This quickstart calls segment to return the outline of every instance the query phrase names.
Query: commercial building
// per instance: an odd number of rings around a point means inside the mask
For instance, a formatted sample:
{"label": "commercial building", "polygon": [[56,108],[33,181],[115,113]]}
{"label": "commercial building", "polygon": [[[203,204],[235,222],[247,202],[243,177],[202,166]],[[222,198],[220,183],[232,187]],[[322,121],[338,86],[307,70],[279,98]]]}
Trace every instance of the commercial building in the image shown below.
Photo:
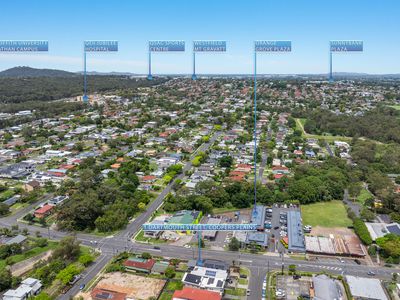
{"label": "commercial building", "polygon": [[292,210],[287,212],[287,219],[288,241],[288,250],[291,252],[306,252],[305,243],[303,229],[301,216],[301,212],[297,210]]}
{"label": "commercial building", "polygon": [[[215,240],[217,233],[217,231],[215,230],[208,230],[206,231],[202,231],[203,238],[207,240]],[[220,224],[221,222],[221,218],[215,218],[209,217],[206,224]]]}
{"label": "commercial building", "polygon": [[345,235],[341,236],[320,237],[312,236],[305,236],[306,251],[310,253],[328,255],[336,255],[351,256],[362,257],[366,256],[366,251],[364,247],[356,236]]}
{"label": "commercial building", "polygon": [[387,300],[389,299],[385,292],[379,279],[371,278],[358,277],[347,275],[346,280],[354,300]]}
{"label": "commercial building", "polygon": [[342,300],[343,298],[341,289],[338,281],[331,278],[324,274],[321,275],[313,276],[312,283],[313,281],[314,300]]}
{"label": "commercial building", "polygon": [[257,230],[262,231],[264,231],[265,227],[264,222],[265,224],[266,210],[265,206],[260,205],[256,205],[253,210],[251,216],[251,223],[253,224],[257,224]]}
{"label": "commercial building", "polygon": [[267,233],[261,232],[248,232],[246,236],[246,238],[245,242],[246,246],[250,245],[250,244],[254,243],[262,247],[263,248],[267,248],[268,246],[268,237]]}
{"label": "commercial building", "polygon": [[[181,210],[183,211],[176,212],[168,221],[169,224],[198,224],[201,218],[202,214],[200,211],[192,210],[193,211],[187,210]],[[187,234],[191,233],[189,232],[191,231],[186,231]]]}

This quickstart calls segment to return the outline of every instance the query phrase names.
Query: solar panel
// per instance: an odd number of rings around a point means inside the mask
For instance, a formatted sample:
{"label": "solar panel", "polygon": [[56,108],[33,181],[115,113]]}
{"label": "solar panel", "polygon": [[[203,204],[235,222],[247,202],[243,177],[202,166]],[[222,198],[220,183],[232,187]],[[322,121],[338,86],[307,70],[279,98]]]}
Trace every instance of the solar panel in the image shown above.
{"label": "solar panel", "polygon": [[210,276],[215,277],[216,275],[216,271],[206,270],[205,274],[206,276]]}
{"label": "solar panel", "polygon": [[106,292],[102,292],[98,294],[97,293],[95,297],[98,299],[108,299],[112,298],[112,295],[110,293]]}
{"label": "solar panel", "polygon": [[185,281],[191,283],[198,284],[201,280],[201,276],[196,275],[192,274],[187,274],[185,278]]}

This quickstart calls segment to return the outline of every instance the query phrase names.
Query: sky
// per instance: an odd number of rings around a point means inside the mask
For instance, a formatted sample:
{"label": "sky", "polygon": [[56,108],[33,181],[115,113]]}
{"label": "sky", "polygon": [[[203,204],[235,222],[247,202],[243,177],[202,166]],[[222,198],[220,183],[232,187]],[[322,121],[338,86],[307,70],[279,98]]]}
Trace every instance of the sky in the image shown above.
{"label": "sky", "polygon": [[333,58],[333,72],[358,72],[374,74],[400,73],[400,0],[337,0],[333,1],[317,0],[203,0],[199,1],[179,0],[153,0],[149,1],[127,0],[15,0],[1,2],[0,40],[49,40],[49,53],[0,54],[0,70],[18,66],[24,66],[79,71],[83,70],[83,40],[119,40],[119,51],[115,53],[89,53],[87,59],[87,71],[109,72],[113,71],[146,74],[148,66],[148,40],[186,40],[186,49],[185,53],[155,53],[152,57],[152,74],[190,74],[192,70],[192,40],[227,40],[227,53],[207,53],[196,55],[196,70],[198,74],[247,74],[253,72],[253,50],[254,40],[292,40],[292,52],[278,54],[258,53],[257,68],[259,74],[294,74],[327,73],[329,69],[329,40],[364,40],[364,53],[335,54]]}

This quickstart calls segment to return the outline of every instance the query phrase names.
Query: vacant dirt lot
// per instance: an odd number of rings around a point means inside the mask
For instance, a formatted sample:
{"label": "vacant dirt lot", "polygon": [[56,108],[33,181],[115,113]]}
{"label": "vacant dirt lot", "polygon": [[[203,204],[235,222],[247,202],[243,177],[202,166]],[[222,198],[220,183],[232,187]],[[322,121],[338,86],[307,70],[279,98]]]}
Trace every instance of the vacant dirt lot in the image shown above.
{"label": "vacant dirt lot", "polygon": [[[166,282],[165,280],[144,277],[131,274],[124,273],[118,272],[108,273],[104,274],[99,282],[96,287],[120,292],[127,294],[127,298],[136,299],[147,299],[151,297],[157,298],[162,289]],[[82,296],[86,300],[92,299],[90,296],[90,292],[86,293],[81,293],[76,296]]]}
{"label": "vacant dirt lot", "polygon": [[316,226],[312,228],[311,235],[316,236],[322,236],[329,237],[330,235],[337,236],[341,236],[346,235],[355,236],[354,232],[351,229],[343,227],[336,227],[330,228],[324,227]]}

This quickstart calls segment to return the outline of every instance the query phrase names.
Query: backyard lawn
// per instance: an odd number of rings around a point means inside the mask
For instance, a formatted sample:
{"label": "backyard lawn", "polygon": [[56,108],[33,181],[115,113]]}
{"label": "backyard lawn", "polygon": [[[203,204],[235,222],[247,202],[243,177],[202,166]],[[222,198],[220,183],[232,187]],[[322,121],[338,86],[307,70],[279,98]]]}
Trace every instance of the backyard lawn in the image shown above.
{"label": "backyard lawn", "polygon": [[352,224],[351,220],[347,217],[347,213],[344,204],[338,200],[326,202],[320,202],[312,204],[306,205],[302,205],[301,207],[303,223],[304,225],[308,225],[326,227],[344,227],[351,226]]}

